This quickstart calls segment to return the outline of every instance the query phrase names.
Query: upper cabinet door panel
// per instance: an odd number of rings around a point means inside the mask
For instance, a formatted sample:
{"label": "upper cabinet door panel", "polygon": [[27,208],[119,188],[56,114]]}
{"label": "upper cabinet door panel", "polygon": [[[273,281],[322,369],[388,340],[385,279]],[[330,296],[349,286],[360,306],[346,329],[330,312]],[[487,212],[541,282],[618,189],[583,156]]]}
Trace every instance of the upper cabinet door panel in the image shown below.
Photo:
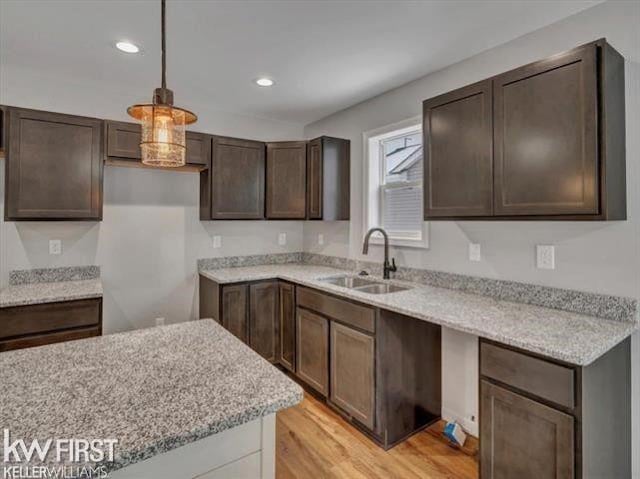
{"label": "upper cabinet door panel", "polygon": [[492,212],[492,163],[492,114],[491,81],[487,80],[451,92],[423,102],[424,168],[424,210],[425,220],[434,217],[473,216],[490,216]]}
{"label": "upper cabinet door panel", "polygon": [[107,148],[107,157],[137,160],[141,160],[141,151],[140,147],[141,137],[141,127],[139,124],[113,121],[106,121]]}
{"label": "upper cabinet door panel", "polygon": [[535,215],[598,214],[598,102],[596,46],[588,45],[565,54],[522,67],[494,78],[495,123],[494,128],[495,170],[495,214],[500,215]]}
{"label": "upper cabinet door panel", "polygon": [[211,184],[211,219],[264,219],[265,165],[265,143],[252,141],[219,137],[214,137],[212,145],[212,158],[210,178]]}
{"label": "upper cabinet door panel", "polygon": [[193,132],[186,132],[186,155],[185,159],[187,164],[208,166],[210,162],[211,150],[211,136],[205,134]]}
{"label": "upper cabinet door panel", "polygon": [[319,138],[309,142],[307,149],[307,217],[310,219],[322,219],[322,140]]}
{"label": "upper cabinet door panel", "polygon": [[267,144],[266,174],[267,182],[267,196],[266,200],[267,218],[272,219],[304,219],[306,215],[306,142],[279,142]]}
{"label": "upper cabinet door panel", "polygon": [[9,142],[6,166],[7,171],[6,214],[7,219],[102,219],[102,121],[97,119],[30,110],[10,108]]}

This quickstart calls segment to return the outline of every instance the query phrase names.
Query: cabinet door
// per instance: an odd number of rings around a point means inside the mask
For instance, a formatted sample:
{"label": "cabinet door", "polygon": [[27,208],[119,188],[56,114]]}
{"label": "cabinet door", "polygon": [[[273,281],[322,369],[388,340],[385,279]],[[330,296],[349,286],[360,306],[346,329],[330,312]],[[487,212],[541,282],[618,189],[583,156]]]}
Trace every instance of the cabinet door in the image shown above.
{"label": "cabinet door", "polygon": [[544,405],[492,384],[485,380],[481,380],[480,455],[481,478],[486,479],[507,479],[511,478],[530,479],[574,479],[574,421],[573,417]]}
{"label": "cabinet door", "polygon": [[102,176],[103,172],[102,149],[102,121],[97,119],[30,110],[10,108],[8,152],[6,162],[6,219],[102,219]]}
{"label": "cabinet door", "polygon": [[106,142],[107,156],[113,158],[137,160],[141,160],[141,151],[140,147],[141,137],[141,126],[135,123],[131,123],[111,121],[106,121],[106,134],[107,140]]}
{"label": "cabinet door", "polygon": [[202,133],[190,132],[186,132],[186,151],[185,160],[187,164],[208,166],[210,162],[211,150],[211,136]]}
{"label": "cabinet door", "polygon": [[329,327],[327,319],[303,309],[297,308],[296,335],[296,363],[298,376],[323,396],[327,396],[329,391],[328,376],[328,355]]}
{"label": "cabinet door", "polygon": [[423,102],[424,196],[424,211],[425,219],[436,217],[457,217],[490,216],[492,212],[492,182],[493,182],[491,81],[487,80],[448,93]]}
{"label": "cabinet door", "polygon": [[224,286],[222,292],[222,325],[233,334],[244,342],[248,343],[247,312],[247,292],[248,288],[246,284],[239,284],[241,285]]}
{"label": "cabinet door", "polygon": [[211,219],[264,219],[265,153],[264,143],[230,138],[214,137],[212,144],[212,159],[210,172],[211,190]]}
{"label": "cabinet door", "polygon": [[274,281],[250,284],[250,305],[249,328],[249,346],[270,362],[275,362],[277,359],[278,345],[278,314],[279,310],[278,297],[278,283]]}
{"label": "cabinet door", "polygon": [[295,286],[289,283],[280,283],[279,288],[279,334],[280,338],[279,361],[281,365],[292,372],[295,372],[295,343],[296,339],[295,332]]}
{"label": "cabinet door", "polygon": [[267,219],[304,219],[306,215],[306,142],[279,142],[267,144],[266,171],[266,201]]}
{"label": "cabinet door", "polygon": [[554,215],[598,213],[598,176],[597,67],[595,46],[590,45],[559,56],[517,69],[494,78],[495,124],[494,136],[495,150],[495,214],[500,215]]}
{"label": "cabinet door", "polygon": [[322,140],[319,138],[308,142],[307,153],[307,217],[310,219],[322,219]]}
{"label": "cabinet door", "polygon": [[371,430],[374,426],[374,395],[374,360],[375,354],[373,337],[332,321],[330,327],[331,331],[330,342],[331,347],[330,380],[330,398],[332,402],[347,412]]}

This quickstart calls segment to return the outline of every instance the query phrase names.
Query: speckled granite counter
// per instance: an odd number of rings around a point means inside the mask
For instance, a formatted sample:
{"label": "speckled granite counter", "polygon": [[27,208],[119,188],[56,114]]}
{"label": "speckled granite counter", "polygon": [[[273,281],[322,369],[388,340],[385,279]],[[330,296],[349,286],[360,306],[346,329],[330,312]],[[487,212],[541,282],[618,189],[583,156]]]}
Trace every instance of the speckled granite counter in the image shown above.
{"label": "speckled granite counter", "polygon": [[311,287],[378,307],[404,314],[540,354],[576,365],[588,365],[638,329],[638,323],[633,321],[617,321],[542,307],[494,299],[490,297],[420,284],[392,281],[408,285],[413,289],[389,294],[375,295],[344,288],[319,281],[323,278],[348,273],[344,270],[307,264],[281,264],[244,267],[201,270],[200,274],[219,283],[229,283],[276,278]]}
{"label": "speckled granite counter", "polygon": [[0,308],[56,302],[76,300],[102,297],[103,293],[101,280],[100,278],[76,281],[62,281],[56,282],[34,283],[11,285],[0,292]]}
{"label": "speckled granite counter", "polygon": [[26,439],[45,438],[116,438],[114,463],[103,464],[111,471],[289,407],[301,402],[303,393],[300,387],[212,320],[202,320],[10,352],[0,354],[0,425],[10,428],[12,436]]}
{"label": "speckled granite counter", "polygon": [[90,266],[78,266],[16,270],[9,272],[9,286],[0,292],[0,308],[76,300],[102,297],[103,293],[99,266],[92,265]]}

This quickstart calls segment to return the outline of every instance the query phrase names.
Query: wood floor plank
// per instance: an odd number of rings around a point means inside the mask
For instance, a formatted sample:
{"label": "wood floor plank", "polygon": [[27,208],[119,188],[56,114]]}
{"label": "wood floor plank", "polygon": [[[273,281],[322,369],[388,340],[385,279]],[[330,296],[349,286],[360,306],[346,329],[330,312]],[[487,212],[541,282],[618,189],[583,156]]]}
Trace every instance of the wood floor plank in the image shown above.
{"label": "wood floor plank", "polygon": [[478,479],[477,440],[471,437],[464,450],[453,448],[441,436],[442,424],[435,425],[429,430],[422,431],[388,451],[382,449],[323,403],[307,393],[301,404],[277,413],[276,468],[276,479],[387,479],[391,478],[406,479]]}

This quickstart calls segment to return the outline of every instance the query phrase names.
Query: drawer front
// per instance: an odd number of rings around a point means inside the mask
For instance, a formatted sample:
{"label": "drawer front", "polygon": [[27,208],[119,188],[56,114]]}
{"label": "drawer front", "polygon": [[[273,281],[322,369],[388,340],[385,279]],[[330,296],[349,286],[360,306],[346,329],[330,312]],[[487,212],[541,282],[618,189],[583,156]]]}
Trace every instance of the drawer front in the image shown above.
{"label": "drawer front", "polygon": [[507,349],[492,344],[481,342],[480,347],[480,371],[482,375],[491,378],[562,406],[570,408],[575,408],[575,374],[573,369]]}
{"label": "drawer front", "polygon": [[10,339],[5,341],[0,340],[0,352],[45,345],[98,336],[102,335],[100,325],[94,327],[73,329],[56,332],[39,334]]}
{"label": "drawer front", "polygon": [[29,335],[72,328],[99,325],[101,313],[101,299],[88,299],[83,300],[12,307],[0,309],[0,339]]}
{"label": "drawer front", "polygon": [[375,310],[371,308],[356,304],[330,296],[305,288],[297,288],[297,304],[304,307],[321,313],[331,318],[371,333],[375,333]]}

